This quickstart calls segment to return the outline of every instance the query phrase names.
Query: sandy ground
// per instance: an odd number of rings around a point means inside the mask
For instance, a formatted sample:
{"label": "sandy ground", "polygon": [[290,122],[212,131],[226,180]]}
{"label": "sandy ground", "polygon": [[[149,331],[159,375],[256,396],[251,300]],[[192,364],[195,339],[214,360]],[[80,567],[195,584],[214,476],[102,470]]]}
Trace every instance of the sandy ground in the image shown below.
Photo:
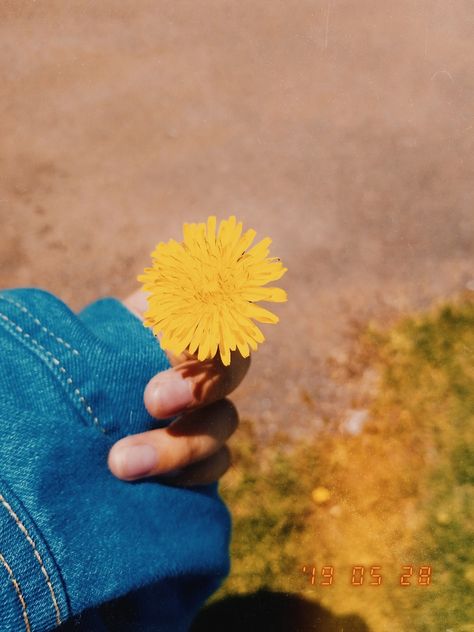
{"label": "sandy ground", "polygon": [[0,287],[40,286],[57,294],[75,309],[103,295],[124,296],[135,287],[135,277],[149,262],[149,254],[158,241],[180,236],[182,221],[199,221],[214,213],[221,219],[233,213],[262,237],[269,235],[274,239],[272,254],[281,257],[290,270],[280,284],[288,290],[289,302],[275,307],[282,323],[264,327],[268,340],[254,356],[250,377],[234,396],[242,414],[259,420],[263,432],[279,428],[307,431],[320,427],[327,416],[342,415],[357,405],[353,394],[331,378],[331,360],[346,361],[353,325],[373,318],[383,322],[409,309],[419,309],[473,284],[474,214],[472,205],[474,166],[474,9],[471,2],[343,0],[147,1],[4,0],[0,5],[0,219]]}

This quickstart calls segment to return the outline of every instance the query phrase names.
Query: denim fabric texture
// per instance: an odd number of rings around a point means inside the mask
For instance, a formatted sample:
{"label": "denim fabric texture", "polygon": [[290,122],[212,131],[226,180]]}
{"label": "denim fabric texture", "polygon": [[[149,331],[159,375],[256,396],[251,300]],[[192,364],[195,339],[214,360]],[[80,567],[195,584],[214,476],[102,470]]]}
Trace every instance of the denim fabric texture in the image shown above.
{"label": "denim fabric texture", "polygon": [[0,630],[4,632],[39,632],[69,625],[93,632],[113,630],[172,632],[185,632],[207,597],[216,590],[229,571],[230,516],[217,491],[217,484],[186,489],[172,487],[155,478],[132,482],[118,480],[107,467],[107,455],[114,442],[123,436],[166,425],[170,420],[158,421],[150,416],[143,405],[143,391],[150,378],[171,366],[152,332],[117,299],[109,297],[93,302],[77,314],[52,294],[34,287],[0,291]]}

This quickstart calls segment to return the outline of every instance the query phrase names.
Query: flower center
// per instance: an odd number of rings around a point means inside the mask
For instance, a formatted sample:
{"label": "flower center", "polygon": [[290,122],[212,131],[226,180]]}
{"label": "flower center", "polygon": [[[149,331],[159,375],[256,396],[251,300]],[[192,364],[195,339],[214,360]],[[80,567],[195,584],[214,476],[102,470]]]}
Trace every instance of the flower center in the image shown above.
{"label": "flower center", "polygon": [[225,270],[221,270],[216,273],[212,274],[213,271],[205,270],[202,271],[201,286],[195,290],[195,298],[203,303],[216,305],[231,300],[238,286],[236,277],[233,270],[229,269]]}

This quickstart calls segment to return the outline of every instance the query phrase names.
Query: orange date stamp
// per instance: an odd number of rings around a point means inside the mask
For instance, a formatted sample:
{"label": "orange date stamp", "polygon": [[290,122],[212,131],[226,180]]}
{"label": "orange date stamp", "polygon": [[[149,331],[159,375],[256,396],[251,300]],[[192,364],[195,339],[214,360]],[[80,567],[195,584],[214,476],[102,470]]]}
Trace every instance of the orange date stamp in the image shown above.
{"label": "orange date stamp", "polygon": [[355,587],[366,586],[378,587],[385,581],[390,581],[390,585],[397,585],[401,587],[419,586],[426,587],[431,585],[432,581],[432,565],[423,565],[417,566],[409,564],[401,566],[399,574],[395,577],[385,578],[382,569],[382,565],[354,565],[343,570],[339,569],[336,573],[335,567],[331,565],[323,565],[319,566],[311,565],[305,565],[301,567],[301,572],[305,575],[312,586],[331,587],[336,580],[346,582]]}

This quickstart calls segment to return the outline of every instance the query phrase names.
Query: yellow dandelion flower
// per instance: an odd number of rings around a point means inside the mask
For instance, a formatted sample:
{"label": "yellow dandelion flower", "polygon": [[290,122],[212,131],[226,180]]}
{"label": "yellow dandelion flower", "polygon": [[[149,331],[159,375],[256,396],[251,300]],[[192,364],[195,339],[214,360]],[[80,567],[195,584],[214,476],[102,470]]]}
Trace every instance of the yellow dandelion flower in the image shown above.
{"label": "yellow dandelion flower", "polygon": [[313,501],[317,504],[323,504],[327,502],[331,497],[331,493],[329,489],[322,486],[320,486],[315,488],[312,492],[312,497]]}
{"label": "yellow dandelion flower", "polygon": [[283,302],[288,299],[284,289],[263,286],[282,277],[287,270],[278,258],[267,258],[271,239],[267,237],[249,249],[257,233],[252,228],[242,234],[242,222],[237,223],[235,216],[221,222],[216,232],[216,216],[210,216],[206,223],[184,224],[183,233],[184,240],[180,243],[172,239],[167,243],[160,242],[152,253],[152,265],[136,278],[143,283],[143,290],[149,292],[147,310],[144,315],[144,325],[152,328],[155,335],[162,333],[161,346],[175,354],[188,350],[192,354],[196,353],[200,361],[214,357],[218,350],[224,365],[230,365],[230,351],[238,350],[244,358],[266,338],[252,320],[264,323],[277,323],[279,319],[275,314],[255,304],[259,301]]}

